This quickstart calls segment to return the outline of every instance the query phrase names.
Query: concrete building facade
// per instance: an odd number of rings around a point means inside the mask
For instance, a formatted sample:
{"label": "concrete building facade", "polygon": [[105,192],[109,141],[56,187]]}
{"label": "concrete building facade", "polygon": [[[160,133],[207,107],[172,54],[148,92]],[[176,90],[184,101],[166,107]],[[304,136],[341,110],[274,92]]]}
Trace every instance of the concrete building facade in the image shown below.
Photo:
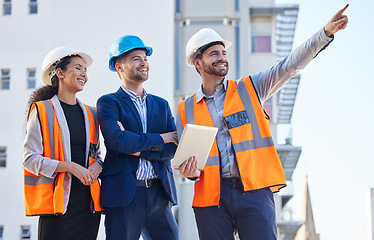
{"label": "concrete building facade", "polygon": [[[37,217],[24,217],[22,149],[25,132],[27,100],[34,89],[44,85],[41,79],[41,64],[45,55],[55,47],[64,46],[89,53],[93,57],[94,63],[88,70],[89,81],[83,92],[78,94],[78,98],[87,104],[94,106],[101,95],[118,90],[120,83],[117,74],[109,71],[108,66],[109,47],[118,37],[128,34],[138,35],[144,40],[145,44],[154,47],[154,54],[149,58],[150,68],[150,78],[145,84],[146,91],[167,98],[175,113],[177,103],[185,97],[194,93],[201,84],[200,79],[195,70],[185,64],[185,45],[190,37],[202,27],[212,27],[224,38],[234,43],[228,50],[230,62],[229,79],[235,79],[262,71],[275,64],[291,51],[298,10],[298,5],[279,6],[272,0],[166,0],[150,1],[114,0],[107,2],[87,0],[76,1],[18,0],[2,0],[0,11],[0,28],[3,34],[0,40],[0,172],[0,191],[3,195],[0,199],[0,239],[37,239]],[[270,117],[273,136],[276,142],[278,124],[290,124],[299,78],[295,77],[279,92],[263,105]],[[191,203],[193,192],[193,182],[187,181],[176,173],[176,180],[178,184],[179,204],[174,210],[180,229],[180,239],[198,239]],[[292,146],[289,140],[288,144],[278,143],[277,148],[289,183],[288,187],[275,196],[280,234],[284,225],[293,224],[293,221],[285,220],[282,209],[292,196],[292,174],[301,152],[301,148]],[[105,239],[104,227],[101,226],[98,239]]]}
{"label": "concrete building facade", "polygon": [[[175,30],[176,35],[175,92],[175,103],[196,92],[201,84],[201,79],[194,68],[187,66],[185,62],[185,47],[188,40],[192,35],[202,28],[207,27],[215,29],[224,39],[231,41],[233,45],[227,50],[230,63],[230,68],[227,79],[236,79],[263,71],[271,67],[291,52],[298,11],[298,5],[279,6],[272,0],[259,1],[253,0],[208,0],[204,1],[192,0],[177,0],[176,5]],[[292,136],[284,143],[277,143],[278,124],[290,125],[293,108],[297,92],[300,76],[296,76],[281,91],[264,103],[264,108],[270,116],[272,133],[285,173],[289,186],[274,196],[277,208],[278,230],[280,239],[293,239],[302,223],[283,216],[291,211],[282,211],[292,196],[292,176],[301,152],[301,147],[292,146]],[[191,207],[193,195],[193,183],[176,173],[179,189],[179,206],[177,206],[176,215],[178,220],[181,240],[198,239],[194,217]]]}
{"label": "concrete building facade", "polygon": [[[0,188],[1,195],[0,202],[0,239],[10,240],[21,239],[37,239],[37,217],[25,217],[24,207],[22,154],[23,140],[25,134],[26,110],[27,101],[32,91],[44,84],[41,79],[41,65],[44,57],[52,49],[59,46],[66,46],[76,50],[89,53],[94,61],[92,66],[88,68],[88,82],[83,91],[77,95],[80,100],[89,105],[95,106],[98,98],[102,95],[117,90],[120,84],[117,74],[112,72],[108,68],[109,47],[118,37],[128,34],[139,35],[146,44],[154,48],[154,54],[149,58],[150,68],[149,79],[145,85],[146,91],[163,97],[169,101],[173,102],[174,80],[174,0],[147,1],[141,4],[137,1],[127,0],[97,1],[87,0],[75,1],[71,0],[61,1],[35,0],[2,0],[0,10],[0,27],[2,34],[0,40],[0,70],[1,74],[0,95],[0,107],[1,111],[0,124]],[[104,239],[104,230],[103,225],[100,229],[99,239]]]}

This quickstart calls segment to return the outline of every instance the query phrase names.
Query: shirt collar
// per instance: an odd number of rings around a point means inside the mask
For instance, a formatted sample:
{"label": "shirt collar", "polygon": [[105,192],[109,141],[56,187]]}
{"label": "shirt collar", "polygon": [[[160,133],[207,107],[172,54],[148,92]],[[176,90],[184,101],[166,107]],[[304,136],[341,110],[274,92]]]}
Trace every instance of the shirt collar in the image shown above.
{"label": "shirt collar", "polygon": [[122,85],[121,84],[121,88],[129,95],[130,99],[134,101],[138,98],[139,98],[143,101],[145,101],[148,94],[146,90],[143,87],[143,96],[141,99],[140,95],[126,88]]}
{"label": "shirt collar", "polygon": [[[196,103],[199,103],[204,97],[207,98],[212,96],[207,96],[204,94],[202,89],[203,85],[201,83],[201,85],[197,91],[196,94]],[[227,89],[228,81],[225,76],[222,83],[223,85],[224,91],[228,90]],[[217,86],[216,91],[218,87],[219,86]]]}

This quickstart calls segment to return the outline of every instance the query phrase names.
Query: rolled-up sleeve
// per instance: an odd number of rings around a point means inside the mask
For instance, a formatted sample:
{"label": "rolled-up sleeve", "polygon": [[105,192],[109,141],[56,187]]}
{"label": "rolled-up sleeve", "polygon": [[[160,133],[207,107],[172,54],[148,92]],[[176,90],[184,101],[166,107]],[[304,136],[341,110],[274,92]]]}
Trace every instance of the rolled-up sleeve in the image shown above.
{"label": "rolled-up sleeve", "polygon": [[43,156],[44,149],[43,148],[41,129],[40,123],[37,114],[36,108],[34,108],[31,113],[27,122],[27,130],[24,142],[23,153],[23,165],[26,170],[36,175],[43,175],[50,178],[53,178],[57,175],[55,171],[60,161],[52,159]]}

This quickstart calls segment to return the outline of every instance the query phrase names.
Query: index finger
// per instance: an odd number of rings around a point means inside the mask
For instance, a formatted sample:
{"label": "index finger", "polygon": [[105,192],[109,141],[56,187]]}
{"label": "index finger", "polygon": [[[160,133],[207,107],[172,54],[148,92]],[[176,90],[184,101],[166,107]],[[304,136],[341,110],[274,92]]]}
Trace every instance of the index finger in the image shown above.
{"label": "index finger", "polygon": [[340,10],[338,11],[336,15],[342,15],[347,8],[348,8],[349,4],[346,4],[346,6]]}

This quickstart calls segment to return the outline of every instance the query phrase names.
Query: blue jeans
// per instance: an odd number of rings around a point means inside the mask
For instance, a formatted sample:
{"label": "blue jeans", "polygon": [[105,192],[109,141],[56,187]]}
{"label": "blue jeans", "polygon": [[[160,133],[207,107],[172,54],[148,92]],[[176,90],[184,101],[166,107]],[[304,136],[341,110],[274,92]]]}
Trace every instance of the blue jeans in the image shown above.
{"label": "blue jeans", "polygon": [[243,187],[239,178],[223,178],[221,185],[221,198],[219,207],[210,207],[194,208],[195,216],[199,233],[200,240],[229,240],[234,239],[234,235],[236,230],[241,240],[277,240],[276,216],[274,200],[272,191],[268,188],[246,192],[243,191]]}

